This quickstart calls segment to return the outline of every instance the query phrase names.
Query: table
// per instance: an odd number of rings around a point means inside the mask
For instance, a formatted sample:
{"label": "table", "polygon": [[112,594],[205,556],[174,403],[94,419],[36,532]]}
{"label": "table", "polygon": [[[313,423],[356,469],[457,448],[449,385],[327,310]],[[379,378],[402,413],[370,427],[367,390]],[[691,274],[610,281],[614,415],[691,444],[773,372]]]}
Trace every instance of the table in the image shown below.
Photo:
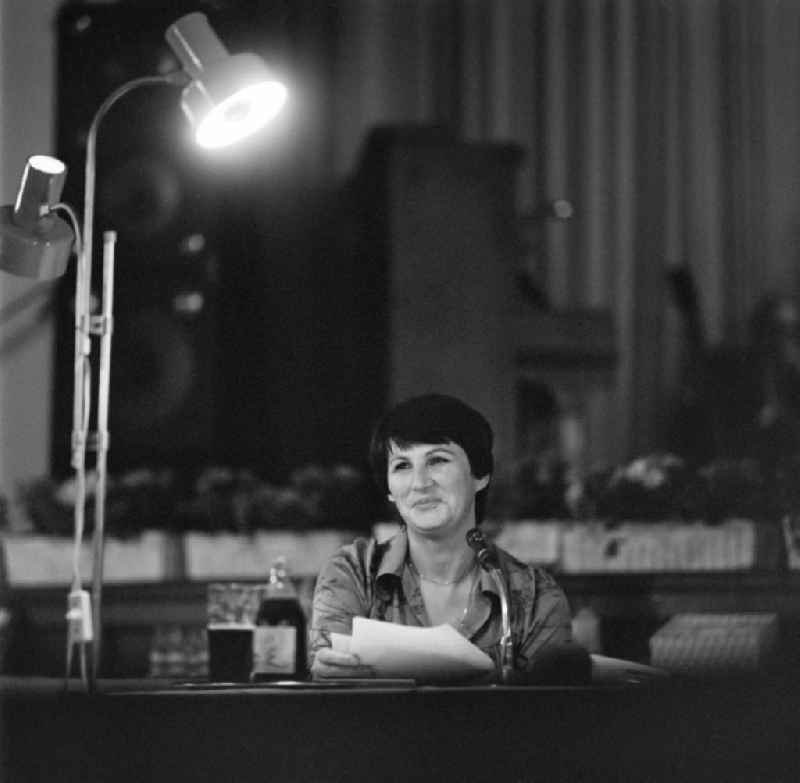
{"label": "table", "polygon": [[222,690],[149,681],[100,680],[96,694],[62,693],[58,679],[0,677],[2,716],[2,779],[8,783],[48,780],[71,781],[274,781],[562,781],[599,780],[673,781],[677,780],[784,781],[800,779],[798,686],[790,676],[702,682],[677,681],[643,686],[530,687],[492,686],[458,687],[250,687]]}

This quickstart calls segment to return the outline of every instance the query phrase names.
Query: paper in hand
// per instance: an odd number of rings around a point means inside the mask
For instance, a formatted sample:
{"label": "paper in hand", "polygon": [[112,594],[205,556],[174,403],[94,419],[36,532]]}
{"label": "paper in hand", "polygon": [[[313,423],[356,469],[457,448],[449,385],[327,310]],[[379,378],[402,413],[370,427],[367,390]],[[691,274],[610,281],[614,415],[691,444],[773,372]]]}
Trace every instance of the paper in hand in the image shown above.
{"label": "paper in hand", "polygon": [[351,652],[350,646],[351,642],[351,637],[345,634],[335,632],[331,632],[330,635],[332,649],[341,652]]}
{"label": "paper in hand", "polygon": [[[430,628],[404,626],[360,617],[353,619],[353,633],[349,640],[349,651],[358,655],[363,663],[372,667],[378,677],[393,678],[411,678],[421,681],[461,680],[492,671],[494,667],[491,658],[456,631],[452,626],[445,624]],[[333,649],[344,649],[347,637],[336,639],[340,634],[332,634]]]}

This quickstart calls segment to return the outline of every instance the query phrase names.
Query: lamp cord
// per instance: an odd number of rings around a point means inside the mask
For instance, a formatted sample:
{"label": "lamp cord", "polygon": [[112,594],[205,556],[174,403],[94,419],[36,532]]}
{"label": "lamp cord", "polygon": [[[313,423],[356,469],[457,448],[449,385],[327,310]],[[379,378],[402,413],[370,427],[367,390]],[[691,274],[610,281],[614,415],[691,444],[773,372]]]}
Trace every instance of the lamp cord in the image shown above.
{"label": "lamp cord", "polygon": [[83,247],[80,227],[77,215],[73,208],[67,202],[57,202],[51,207],[51,211],[60,210],[64,211],[67,215],[71,223],[75,237],[74,244],[74,250],[77,257],[81,256]]}

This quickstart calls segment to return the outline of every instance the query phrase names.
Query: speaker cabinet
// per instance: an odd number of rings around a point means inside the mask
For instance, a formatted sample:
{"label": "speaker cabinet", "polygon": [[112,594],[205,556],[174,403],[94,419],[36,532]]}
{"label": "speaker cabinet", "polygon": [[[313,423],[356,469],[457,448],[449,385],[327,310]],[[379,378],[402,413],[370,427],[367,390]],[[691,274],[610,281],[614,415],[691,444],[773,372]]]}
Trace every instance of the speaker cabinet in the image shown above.
{"label": "speaker cabinet", "polygon": [[[294,468],[314,461],[362,461],[368,427],[349,372],[355,340],[348,314],[359,277],[350,256],[340,261],[343,233],[353,221],[348,202],[340,190],[309,171],[311,135],[325,134],[325,98],[316,103],[314,132],[282,125],[221,155],[209,155],[192,144],[175,87],[139,87],[115,104],[103,120],[98,134],[94,290],[99,291],[101,232],[117,230],[109,460],[112,471],[159,465],[191,468],[212,462],[251,466],[279,481]],[[69,167],[64,199],[81,210],[86,136],[95,111],[114,89],[131,79],[178,67],[164,41],[164,29],[183,13],[203,9],[230,52],[253,50],[305,77],[305,93],[320,92],[326,70],[321,60],[330,12],[315,13],[316,27],[303,26],[314,4],[248,0],[168,3],[67,3],[58,19],[57,150]],[[74,276],[59,288],[52,459],[54,474],[68,473],[72,398]]]}
{"label": "speaker cabinet", "polygon": [[515,284],[519,246],[515,200],[517,171],[523,152],[514,144],[460,142],[438,129],[379,128],[370,135],[360,166],[360,189],[366,213],[365,236],[368,253],[382,271],[372,271],[375,287],[384,297],[381,319],[373,326],[386,350],[382,358],[383,398],[388,403],[429,391],[455,394],[476,407],[488,417],[495,430],[498,455],[509,455],[514,451],[516,358],[519,336],[514,334],[514,319],[519,303]]}
{"label": "speaker cabinet", "polygon": [[[117,231],[112,355],[109,462],[113,470],[137,465],[205,460],[215,450],[215,371],[218,360],[219,282],[219,215],[214,194],[187,140],[187,131],[174,87],[140,87],[114,105],[101,123],[98,136],[95,221],[93,295],[100,290],[102,230]],[[70,171],[63,198],[82,212],[85,147],[91,118],[104,99],[123,82],[174,67],[163,39],[164,28],[180,14],[161,10],[68,3],[58,19],[58,152]],[[68,470],[71,411],[73,333],[74,272],[59,284],[55,386],[53,456],[54,473]],[[95,351],[93,374],[98,375]]]}

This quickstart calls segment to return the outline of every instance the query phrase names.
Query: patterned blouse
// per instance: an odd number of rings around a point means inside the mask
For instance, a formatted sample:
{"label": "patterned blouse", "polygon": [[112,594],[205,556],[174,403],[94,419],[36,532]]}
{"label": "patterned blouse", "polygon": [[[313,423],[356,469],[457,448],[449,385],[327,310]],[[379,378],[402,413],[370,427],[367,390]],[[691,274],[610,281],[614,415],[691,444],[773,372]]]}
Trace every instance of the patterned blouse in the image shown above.
{"label": "patterned blouse", "polygon": [[[427,627],[432,624],[426,612],[418,575],[407,558],[408,542],[405,528],[382,544],[373,539],[357,538],[352,544],[344,546],[330,559],[319,575],[314,592],[309,655],[311,665],[318,648],[330,646],[330,632],[351,634],[353,617],[366,617],[409,626]],[[512,634],[516,671],[529,671],[538,654],[549,645],[562,645],[571,641],[571,613],[564,592],[546,571],[520,562],[500,548],[496,548],[501,569],[508,586]],[[500,600],[491,576],[481,570],[479,587],[458,629],[470,641],[490,656],[497,666],[502,628]]]}

